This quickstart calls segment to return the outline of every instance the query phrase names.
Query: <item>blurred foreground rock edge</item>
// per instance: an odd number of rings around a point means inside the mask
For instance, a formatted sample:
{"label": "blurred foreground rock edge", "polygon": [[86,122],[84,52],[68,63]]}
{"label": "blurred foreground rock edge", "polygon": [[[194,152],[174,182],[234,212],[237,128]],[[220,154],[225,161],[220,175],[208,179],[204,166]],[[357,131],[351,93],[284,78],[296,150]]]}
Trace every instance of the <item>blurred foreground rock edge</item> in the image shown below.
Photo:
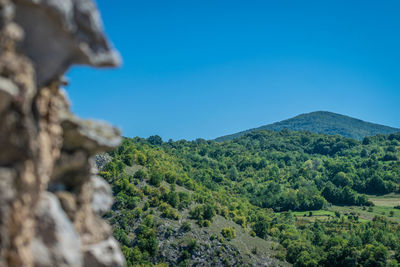
{"label": "blurred foreground rock edge", "polygon": [[100,16],[98,11],[92,0],[0,0],[0,266],[125,266],[125,260],[108,224],[100,216],[112,206],[112,195],[108,184],[96,175],[93,156],[118,146],[121,140],[120,131],[102,122],[86,121],[75,117],[70,111],[65,92],[61,87],[66,84],[62,77],[65,71],[73,64],[84,64],[99,67],[109,67],[118,66],[120,59],[117,52],[113,50],[103,33]]}

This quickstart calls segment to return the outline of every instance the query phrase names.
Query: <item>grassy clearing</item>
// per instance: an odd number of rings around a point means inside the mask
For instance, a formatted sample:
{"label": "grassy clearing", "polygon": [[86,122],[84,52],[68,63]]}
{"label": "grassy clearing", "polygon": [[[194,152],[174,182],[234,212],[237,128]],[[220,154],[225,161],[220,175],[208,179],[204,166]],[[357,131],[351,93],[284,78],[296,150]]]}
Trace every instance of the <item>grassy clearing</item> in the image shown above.
{"label": "grassy clearing", "polygon": [[332,206],[332,211],[338,211],[344,214],[353,212],[354,213],[359,214],[360,218],[367,220],[372,220],[376,216],[384,216],[388,218],[393,221],[400,222],[400,209],[394,209],[393,207],[400,204],[400,194],[387,194],[389,195],[377,196],[369,196],[369,199],[376,205],[373,207],[369,207],[347,206]]}
{"label": "grassy clearing", "polygon": [[[397,210],[391,207],[386,207],[378,206],[372,207],[372,210],[367,207],[365,209],[361,207],[351,206],[332,206],[331,210],[338,211],[342,214],[346,214],[353,213],[357,214],[360,218],[360,219],[367,220],[371,220],[376,216],[384,216],[388,218],[393,221],[400,222],[400,210]],[[393,212],[393,216],[391,216],[391,211]]]}
{"label": "grassy clearing", "polygon": [[393,207],[397,205],[400,205],[400,194],[396,194],[392,193],[390,194],[389,194],[381,196],[369,196],[369,198],[376,206]]}
{"label": "grassy clearing", "polygon": [[297,217],[298,220],[304,221],[313,222],[316,220],[321,220],[319,221],[327,220],[332,217],[335,217],[335,213],[333,211],[323,210],[315,210],[313,211],[309,211],[293,212],[292,214]]}
{"label": "grassy clearing", "polygon": [[297,217],[312,217],[329,216],[335,216],[334,212],[327,210],[316,210],[314,211],[309,211],[293,212],[292,214],[296,216]]}
{"label": "grassy clearing", "polygon": [[[180,186],[176,184],[175,187],[176,192],[185,192],[191,195],[193,194],[193,191],[186,188],[182,186]],[[161,186],[162,186],[166,188],[170,189],[170,187],[171,185],[165,181],[163,181],[161,182]]]}
{"label": "grassy clearing", "polygon": [[368,196],[370,200],[374,203],[374,207],[346,206],[338,206],[334,205],[323,210],[305,211],[296,211],[291,213],[299,219],[297,220],[312,222],[316,220],[327,220],[330,218],[336,217],[335,212],[339,212],[343,216],[347,217],[353,215],[358,216],[360,221],[368,221],[372,220],[376,216],[384,216],[388,218],[393,221],[400,223],[400,210],[393,207],[399,205],[400,205],[400,194],[390,194],[380,196],[372,195]]}
{"label": "grassy clearing", "polygon": [[129,175],[133,175],[134,173],[140,169],[144,170],[148,170],[146,168],[140,165],[134,164],[131,166],[126,166],[124,170],[125,174]]}

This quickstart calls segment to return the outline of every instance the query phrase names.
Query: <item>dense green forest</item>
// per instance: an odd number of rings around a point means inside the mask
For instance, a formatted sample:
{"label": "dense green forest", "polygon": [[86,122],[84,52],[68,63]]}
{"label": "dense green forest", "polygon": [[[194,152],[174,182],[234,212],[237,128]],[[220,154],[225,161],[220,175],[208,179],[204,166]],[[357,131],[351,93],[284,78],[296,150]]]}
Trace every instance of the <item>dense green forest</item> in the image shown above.
{"label": "dense green forest", "polygon": [[338,135],[345,137],[361,140],[367,136],[373,136],[379,134],[389,134],[399,132],[400,129],[372,123],[364,121],[347,116],[330,112],[322,111],[315,112],[299,115],[293,118],[271,124],[229,135],[217,138],[216,141],[225,141],[230,140],[254,131],[265,130],[280,131],[284,129],[288,129],[294,131],[308,131],[321,134]]}
{"label": "dense green forest", "polygon": [[[251,235],[276,243],[272,254],[275,258],[300,266],[397,266],[400,261],[400,228],[396,206],[382,212],[370,199],[371,195],[400,194],[400,134],[379,135],[358,140],[336,136],[283,130],[279,132],[269,131],[252,132],[230,141],[217,142],[200,139],[190,142],[185,140],[164,142],[158,135],[147,138],[126,138],[121,146],[110,153],[112,159],[103,169],[101,173],[112,185],[116,200],[112,211],[106,215],[114,227],[114,234],[121,243],[129,265],[152,264],[166,262],[158,250],[159,243],[156,224],[157,216],[178,222],[182,231],[191,231],[193,225],[206,229],[217,216],[232,221]],[[190,265],[197,246],[196,239],[180,247],[180,255],[177,262],[183,266]],[[235,239],[235,228],[225,226],[217,237],[225,243]],[[182,222],[181,218],[186,212],[189,219]],[[226,266],[233,265],[226,260]],[[177,191],[177,187],[186,189]],[[374,214],[369,217],[364,214]]]}

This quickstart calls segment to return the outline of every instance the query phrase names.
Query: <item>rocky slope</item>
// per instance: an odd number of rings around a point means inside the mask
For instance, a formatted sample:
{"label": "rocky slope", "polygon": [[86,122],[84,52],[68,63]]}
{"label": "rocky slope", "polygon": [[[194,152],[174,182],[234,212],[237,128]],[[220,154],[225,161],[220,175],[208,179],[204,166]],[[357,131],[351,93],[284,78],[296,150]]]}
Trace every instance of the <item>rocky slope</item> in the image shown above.
{"label": "rocky slope", "polygon": [[[128,266],[146,266],[150,264],[159,264],[155,266],[288,266],[290,265],[273,257],[276,252],[274,249],[279,246],[276,242],[251,235],[249,229],[230,220],[228,216],[217,215],[211,219],[208,226],[202,226],[190,215],[190,211],[201,205],[193,202],[187,206],[183,206],[174,210],[174,216],[166,215],[165,209],[166,203],[160,205],[164,198],[158,194],[173,192],[188,194],[190,199],[194,198],[195,192],[184,187],[163,181],[158,188],[143,179],[138,183],[132,182],[128,187],[135,188],[136,192],[143,196],[136,204],[136,209],[132,206],[125,210],[121,201],[129,201],[122,198],[122,193],[117,193],[121,185],[121,180],[114,176],[111,183],[116,198],[116,202],[111,211],[104,215],[113,226],[115,236],[121,243],[127,259]],[[136,165],[124,167],[119,177],[138,177],[138,170],[145,170],[145,166]],[[142,247],[144,241],[152,240],[152,245],[146,244],[146,248],[152,247],[150,256],[141,256],[138,247]],[[235,232],[234,238],[225,238],[220,232],[225,228],[232,228]],[[101,165],[104,155],[100,155],[95,157],[99,170],[104,170]],[[148,235],[143,239],[143,232],[154,231],[154,237]],[[150,217],[151,217],[151,225],[150,229],[144,226]],[[104,174],[108,171],[100,173]]]}
{"label": "rocky slope", "polygon": [[0,266],[123,266],[125,261],[118,244],[112,236],[111,227],[100,217],[112,204],[111,191],[107,183],[97,176],[92,157],[97,153],[111,149],[120,143],[120,134],[118,130],[102,122],[86,121],[75,117],[69,110],[69,106],[65,93],[59,86],[66,85],[62,78],[63,73],[73,64],[83,64],[102,67],[119,65],[119,57],[109,44],[102,31],[101,22],[98,11],[91,0],[0,0],[0,203]]}

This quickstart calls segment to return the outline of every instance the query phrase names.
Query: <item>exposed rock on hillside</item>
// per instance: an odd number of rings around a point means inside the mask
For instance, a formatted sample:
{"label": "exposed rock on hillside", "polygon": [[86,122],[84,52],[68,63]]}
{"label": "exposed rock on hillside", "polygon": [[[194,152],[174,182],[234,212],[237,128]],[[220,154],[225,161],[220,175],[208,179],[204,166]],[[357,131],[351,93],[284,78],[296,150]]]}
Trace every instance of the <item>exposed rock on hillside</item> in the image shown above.
{"label": "exposed rock on hillside", "polygon": [[113,238],[110,226],[99,217],[112,205],[111,191],[107,183],[97,176],[92,157],[96,154],[113,148],[120,143],[120,134],[118,130],[102,122],[85,121],[77,118],[69,112],[69,105],[64,92],[60,87],[63,83],[62,76],[71,64],[85,64],[95,66],[118,66],[119,56],[109,45],[103,33],[99,14],[92,0],[0,0],[0,206],[0,266],[123,266],[125,262],[117,242]]}
{"label": "exposed rock on hillside", "polygon": [[101,171],[105,166],[108,163],[112,160],[112,157],[106,153],[102,153],[95,156],[95,160],[97,168]]}

